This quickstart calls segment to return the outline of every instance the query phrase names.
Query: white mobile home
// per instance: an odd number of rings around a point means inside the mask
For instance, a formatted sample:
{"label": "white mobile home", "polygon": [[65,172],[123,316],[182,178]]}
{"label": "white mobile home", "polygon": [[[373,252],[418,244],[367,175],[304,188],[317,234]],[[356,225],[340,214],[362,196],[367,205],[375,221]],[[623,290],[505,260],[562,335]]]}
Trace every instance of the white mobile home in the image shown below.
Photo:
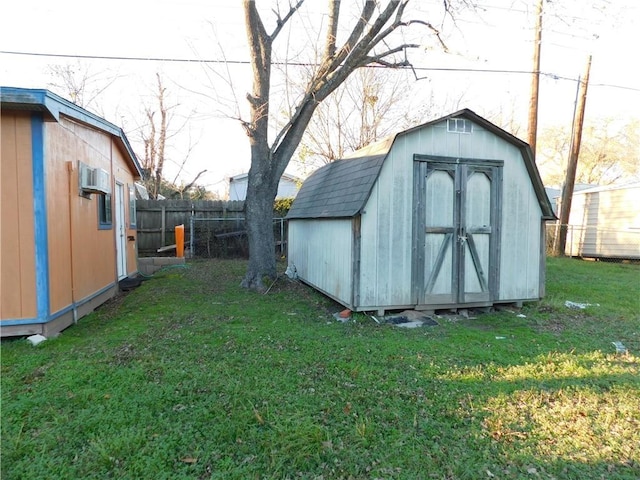
{"label": "white mobile home", "polygon": [[[284,173],[279,181],[276,197],[277,199],[286,198],[291,198],[295,197],[302,183],[301,179],[293,175],[286,173]],[[244,173],[229,178],[229,200],[234,201],[244,201],[247,195],[248,181],[248,173]]]}
{"label": "white mobile home", "polygon": [[573,192],[565,255],[592,258],[640,259],[640,182],[627,185],[599,187]]}
{"label": "white mobile home", "polygon": [[555,218],[528,145],[470,110],[466,109],[399,133],[381,142],[358,151],[350,158],[336,161],[317,170],[305,181],[289,213],[288,263],[302,280],[354,311],[378,311],[412,308],[426,310],[480,306],[536,300],[544,295],[545,263],[545,221]]}

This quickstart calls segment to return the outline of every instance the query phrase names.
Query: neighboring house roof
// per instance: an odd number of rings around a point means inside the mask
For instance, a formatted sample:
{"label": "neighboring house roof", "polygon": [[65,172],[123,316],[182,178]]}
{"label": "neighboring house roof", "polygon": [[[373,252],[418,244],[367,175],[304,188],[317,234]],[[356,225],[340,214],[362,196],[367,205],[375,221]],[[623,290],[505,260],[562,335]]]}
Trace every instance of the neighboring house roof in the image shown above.
{"label": "neighboring house roof", "polygon": [[[244,173],[240,174],[230,177],[229,180],[230,183],[235,182],[242,181],[248,179],[248,173]],[[302,183],[302,179],[293,175],[289,174],[285,172],[281,177],[281,179],[289,180],[293,182],[298,182]]]}
{"label": "neighboring house roof", "polygon": [[585,188],[579,188],[581,189],[574,188],[574,194],[585,194],[602,192],[615,190],[636,188],[640,187],[640,182],[631,183],[620,185],[591,186]]}
{"label": "neighboring house roof", "polygon": [[468,109],[464,109],[398,133],[354,152],[347,158],[335,161],[316,170],[303,184],[286,218],[329,218],[352,217],[360,213],[365,205],[385,159],[397,137],[451,118],[466,118],[517,147],[520,151],[540,205],[544,219],[556,219],[533,158],[532,152],[528,144]]}
{"label": "neighboring house roof", "polygon": [[[283,173],[279,179],[276,199],[295,197],[299,189],[303,182],[303,180],[291,174]],[[242,201],[246,199],[248,187],[249,175],[248,173],[242,173],[229,178],[229,199],[233,201],[238,200]]]}
{"label": "neighboring house roof", "polygon": [[548,198],[552,206],[554,212],[557,216],[557,206],[558,198],[561,196],[562,190],[557,188],[551,187],[545,187],[545,191]]}
{"label": "neighboring house roof", "polygon": [[1,86],[0,91],[0,101],[2,109],[13,110],[33,111],[42,112],[45,116],[45,120],[58,122],[61,114],[77,121],[101,130],[111,135],[127,155],[127,159],[136,175],[141,177],[141,168],[136,156],[123,130],[119,127],[73,103],[45,89],[31,89]]}

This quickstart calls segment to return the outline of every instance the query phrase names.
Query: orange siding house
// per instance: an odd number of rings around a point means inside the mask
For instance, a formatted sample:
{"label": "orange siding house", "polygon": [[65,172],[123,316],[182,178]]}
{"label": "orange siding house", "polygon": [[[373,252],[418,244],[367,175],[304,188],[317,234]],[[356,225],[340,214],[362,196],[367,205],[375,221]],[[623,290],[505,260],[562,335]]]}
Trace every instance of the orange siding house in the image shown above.
{"label": "orange siding house", "polygon": [[0,143],[0,331],[1,337],[37,334],[48,336],[56,334],[116,294],[119,281],[137,273],[136,229],[134,181],[140,177],[141,169],[127,138],[120,128],[47,90],[0,87],[1,112]]}

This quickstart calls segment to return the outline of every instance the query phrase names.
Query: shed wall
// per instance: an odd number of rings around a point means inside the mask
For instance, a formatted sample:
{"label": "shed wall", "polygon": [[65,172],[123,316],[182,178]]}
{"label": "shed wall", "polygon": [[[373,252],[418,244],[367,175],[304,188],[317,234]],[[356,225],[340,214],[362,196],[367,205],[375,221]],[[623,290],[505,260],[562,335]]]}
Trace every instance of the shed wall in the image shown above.
{"label": "shed wall", "polygon": [[[129,206],[131,201],[135,202],[135,179],[129,168],[125,155],[117,146],[117,144],[111,138],[111,160],[112,176],[115,181],[124,185],[124,232],[126,239],[125,245],[126,263],[126,274],[129,276],[138,272],[137,260],[138,256],[137,245],[137,224],[136,214],[130,210]],[[117,231],[113,233],[117,236]]]}
{"label": "shed wall", "polygon": [[353,290],[353,236],[351,219],[330,219],[310,220],[292,219],[289,223],[288,242],[288,263],[295,266],[300,277],[306,282],[343,303],[351,306]]}
{"label": "shed wall", "polygon": [[[85,198],[79,194],[78,162],[103,169],[110,173],[112,191],[116,179],[126,186],[134,184],[134,177],[125,147],[109,134],[61,115],[58,121],[47,120],[41,113],[3,110],[1,127],[2,141],[1,209],[2,235],[0,246],[2,262],[0,285],[0,315],[3,325],[2,336],[37,333],[52,334],[69,325],[75,317],[84,315],[114,294],[117,289],[115,254],[116,225],[115,218],[111,229],[101,229],[99,225],[97,193]],[[135,242],[131,241],[126,247],[127,273],[134,273],[137,269]],[[135,228],[130,228],[128,196],[125,192],[123,235],[135,239]]]}
{"label": "shed wall", "polygon": [[413,196],[413,163],[412,142],[401,136],[396,141],[383,166],[362,214],[361,229],[360,289],[359,306],[362,310],[374,309],[380,306],[408,306],[412,304],[412,240]]}
{"label": "shed wall", "polygon": [[541,284],[544,251],[541,243],[542,239],[541,230],[543,226],[541,219],[542,213],[530,179],[518,150],[515,146],[506,143],[502,146],[505,155],[503,193],[502,231],[501,236],[499,301],[515,301],[541,298]]}
{"label": "shed wall", "polygon": [[16,319],[36,317],[36,298],[33,197],[32,152],[31,119],[29,114],[11,114],[3,112],[1,120],[0,133],[2,137],[0,157],[0,222],[1,226],[0,255],[2,265],[0,283],[0,318],[9,318]]}
{"label": "shed wall", "polygon": [[566,254],[589,257],[620,258],[628,258],[635,259],[640,258],[640,184],[627,187],[575,193],[573,197],[569,222],[570,227],[567,241]]}
{"label": "shed wall", "polygon": [[51,312],[56,312],[71,304],[91,295],[115,281],[115,250],[113,229],[99,230],[98,225],[98,194],[92,194],[88,199],[79,195],[78,184],[78,161],[111,172],[111,142],[108,136],[62,117],[59,123],[48,123],[47,128],[47,151],[46,160],[50,263],[49,268]]}

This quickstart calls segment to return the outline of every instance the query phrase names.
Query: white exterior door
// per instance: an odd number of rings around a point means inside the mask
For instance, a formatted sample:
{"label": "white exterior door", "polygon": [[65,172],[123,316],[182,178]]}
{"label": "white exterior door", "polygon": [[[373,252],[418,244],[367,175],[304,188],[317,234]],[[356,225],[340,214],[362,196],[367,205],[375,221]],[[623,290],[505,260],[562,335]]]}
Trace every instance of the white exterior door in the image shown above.
{"label": "white exterior door", "polygon": [[116,182],[115,195],[115,218],[116,252],[117,275],[119,280],[120,280],[127,276],[126,237],[125,211],[124,198],[124,185]]}
{"label": "white exterior door", "polygon": [[418,162],[416,170],[419,175],[416,185],[416,225],[415,236],[417,257],[415,263],[417,270],[414,279],[418,304],[447,305],[491,302],[497,290],[498,272],[496,268],[498,228],[500,204],[499,200],[500,162],[492,162],[457,159],[432,159]]}

